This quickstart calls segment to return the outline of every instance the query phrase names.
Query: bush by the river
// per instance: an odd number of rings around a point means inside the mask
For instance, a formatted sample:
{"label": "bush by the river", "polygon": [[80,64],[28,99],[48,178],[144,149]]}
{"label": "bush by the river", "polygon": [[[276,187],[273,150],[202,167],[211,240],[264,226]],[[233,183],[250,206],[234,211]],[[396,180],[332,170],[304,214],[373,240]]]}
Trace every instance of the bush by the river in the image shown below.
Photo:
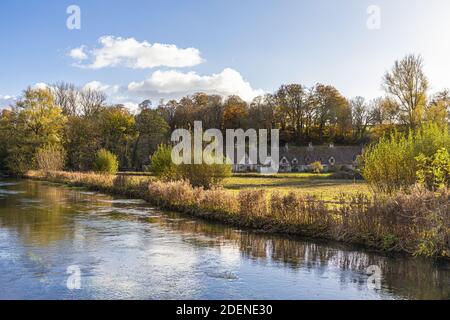
{"label": "bush by the river", "polygon": [[59,171],[64,168],[65,158],[65,154],[62,148],[52,147],[46,147],[37,150],[35,157],[36,166],[39,170],[48,171]]}
{"label": "bush by the river", "polygon": [[96,172],[111,174],[115,174],[118,172],[119,164],[117,156],[105,149],[102,149],[97,152],[94,162],[94,167]]}
{"label": "bush by the river", "polygon": [[433,159],[441,149],[449,150],[450,146],[450,135],[447,127],[443,127],[436,124],[429,123],[424,125],[414,132],[411,131],[408,135],[401,133],[394,133],[387,137],[382,137],[377,144],[367,147],[362,156],[362,175],[375,190],[387,193],[391,193],[401,190],[405,191],[418,182],[418,179],[421,175],[420,170],[423,170],[423,163],[433,166],[436,162],[425,160],[428,159]]}
{"label": "bush by the river", "polygon": [[177,166],[173,163],[172,158],[172,149],[170,146],[162,144],[157,149],[151,157],[150,156],[151,164],[149,170],[155,174],[159,178],[165,180],[176,180],[179,176],[179,170]]}
{"label": "bush by the river", "polygon": [[450,154],[446,148],[440,148],[434,155],[430,157],[425,156],[424,154],[420,154],[416,159],[418,165],[417,178],[419,183],[424,186],[430,190],[437,190],[450,187]]}
{"label": "bush by the river", "polygon": [[175,165],[172,160],[172,147],[165,145],[161,145],[153,155],[151,158],[151,163],[150,170],[158,177],[166,181],[186,180],[194,187],[202,187],[206,189],[210,189],[221,184],[223,180],[232,175],[232,168],[230,164],[221,164],[213,163],[208,165],[204,158],[202,164],[185,164]]}

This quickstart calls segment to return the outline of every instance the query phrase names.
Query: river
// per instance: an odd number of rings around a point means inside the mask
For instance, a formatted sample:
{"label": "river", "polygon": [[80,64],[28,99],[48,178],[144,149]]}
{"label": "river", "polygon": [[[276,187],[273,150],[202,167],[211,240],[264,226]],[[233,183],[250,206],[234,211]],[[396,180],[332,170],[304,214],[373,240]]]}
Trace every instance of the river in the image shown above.
{"label": "river", "polygon": [[[140,200],[125,199],[55,184],[25,180],[0,180],[0,299],[450,299],[450,263],[402,256],[388,256],[345,245],[306,241],[299,239],[256,233],[195,219],[179,214],[158,210]],[[368,267],[377,272],[371,278],[367,271]]]}

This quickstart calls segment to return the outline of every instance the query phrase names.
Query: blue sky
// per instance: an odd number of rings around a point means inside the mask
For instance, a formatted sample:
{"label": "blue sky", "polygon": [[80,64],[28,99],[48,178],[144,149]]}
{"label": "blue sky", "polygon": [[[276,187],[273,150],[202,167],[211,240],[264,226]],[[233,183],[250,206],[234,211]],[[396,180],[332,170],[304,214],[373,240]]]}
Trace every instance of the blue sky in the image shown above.
{"label": "blue sky", "polygon": [[[157,101],[161,97],[166,99],[199,90],[215,93],[241,93],[249,99],[256,94],[273,91],[282,84],[295,82],[310,86],[318,82],[335,85],[346,97],[361,96],[372,98],[382,94],[380,88],[381,78],[396,60],[409,53],[421,54],[425,61],[425,69],[430,79],[433,92],[450,86],[450,0],[327,0],[279,0],[275,1],[253,0],[213,0],[153,1],[133,0],[123,1],[89,0],[56,1],[50,0],[1,0],[0,5],[0,38],[2,42],[0,53],[0,100],[19,95],[25,87],[39,83],[52,83],[63,80],[80,86],[89,85],[106,91],[114,102],[135,103],[147,97]],[[147,63],[140,67],[134,52],[119,55],[119,60],[110,61],[100,68],[92,67],[98,55],[110,55],[112,51],[104,52],[98,39],[109,35],[115,50],[120,50],[132,38],[136,46],[143,50],[139,55]],[[81,8],[81,30],[70,30],[66,28],[67,7],[74,4]],[[180,54],[179,59],[188,59],[184,66],[175,66],[164,52],[147,48],[155,43],[173,45],[171,53]],[[368,30],[366,23],[369,17],[366,9],[371,5],[377,5],[381,10],[380,30]],[[88,59],[76,60],[70,56],[71,50],[81,48]],[[151,59],[159,59],[163,61],[152,66]],[[192,62],[189,58],[198,58],[202,61]],[[196,49],[189,53],[186,48]]]}

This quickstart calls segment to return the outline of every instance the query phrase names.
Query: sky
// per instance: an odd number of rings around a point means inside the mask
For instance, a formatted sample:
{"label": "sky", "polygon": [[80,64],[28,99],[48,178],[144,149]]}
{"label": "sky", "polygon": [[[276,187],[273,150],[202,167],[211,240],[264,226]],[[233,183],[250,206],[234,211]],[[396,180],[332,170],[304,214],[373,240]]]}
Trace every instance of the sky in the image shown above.
{"label": "sky", "polygon": [[[60,81],[69,82],[81,87],[103,90],[109,97],[110,103],[122,103],[132,108],[145,99],[152,99],[155,105],[161,99],[176,98],[199,91],[224,95],[237,94],[249,101],[258,95],[275,91],[281,84],[298,83],[308,86],[321,83],[333,85],[348,98],[359,96],[371,99],[383,94],[381,87],[382,76],[397,60],[410,53],[422,55],[432,92],[450,88],[450,1],[446,0],[247,0],[170,0],[158,1],[130,0],[126,1],[86,0],[57,1],[51,0],[1,0],[0,8],[0,108],[16,100],[26,87],[50,85]],[[67,21],[74,23],[71,4],[80,8],[80,29],[67,28]]]}

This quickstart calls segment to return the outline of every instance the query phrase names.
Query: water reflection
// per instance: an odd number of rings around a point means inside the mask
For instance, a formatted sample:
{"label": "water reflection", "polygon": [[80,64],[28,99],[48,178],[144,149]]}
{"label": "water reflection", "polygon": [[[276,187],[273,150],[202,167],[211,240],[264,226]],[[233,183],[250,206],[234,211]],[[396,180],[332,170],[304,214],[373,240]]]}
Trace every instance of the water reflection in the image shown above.
{"label": "water reflection", "polygon": [[[450,264],[406,257],[389,257],[335,244],[323,244],[249,232],[193,219],[174,213],[163,213],[138,200],[116,199],[96,193],[51,184],[27,181],[2,181],[0,187],[0,285],[11,289],[0,292],[0,298],[103,299],[109,298],[164,299],[253,299],[305,299],[328,298],[377,299],[381,298],[450,299]],[[79,265],[83,272],[83,288],[78,291],[70,291],[65,287],[66,269],[68,265]],[[367,287],[366,267],[377,264],[383,272],[382,290],[372,290]]]}

